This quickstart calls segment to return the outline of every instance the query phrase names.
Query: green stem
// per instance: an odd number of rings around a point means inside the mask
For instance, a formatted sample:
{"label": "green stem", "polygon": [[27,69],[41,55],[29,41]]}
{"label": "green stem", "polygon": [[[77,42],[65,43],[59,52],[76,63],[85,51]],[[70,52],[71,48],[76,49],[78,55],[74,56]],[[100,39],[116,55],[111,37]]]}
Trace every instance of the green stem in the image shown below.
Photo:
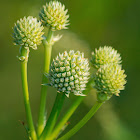
{"label": "green stem", "polygon": [[[50,137],[50,140],[56,139],[56,138],[63,127],[67,122],[72,115],[78,107],[85,97],[86,96],[81,96],[77,97],[77,98],[67,111],[63,117],[59,122],[58,124],[52,133]],[[87,88],[84,92],[85,95],[87,95],[91,88],[91,84],[92,80],[90,80],[87,85]]]}
{"label": "green stem", "polygon": [[84,126],[88,121],[96,112],[101,106],[103,103],[97,102],[95,104],[90,111],[86,114],[82,120],[80,120],[80,122],[73,127],[70,131],[60,138],[57,140],[67,140],[71,137],[77,132],[81,129],[80,128]]}
{"label": "green stem", "polygon": [[33,140],[37,140],[37,137],[34,126],[32,116],[30,105],[29,96],[28,88],[27,75],[27,68],[28,50],[23,47],[21,49],[21,56],[25,57],[25,60],[21,62],[21,72],[22,84],[24,99],[25,108],[27,120],[29,128],[30,133],[29,131],[29,133],[32,139]]}
{"label": "green stem", "polygon": [[[49,29],[48,35],[46,40],[43,40],[44,50],[44,68],[43,73],[42,84],[47,83],[48,83],[48,78],[44,75],[45,73],[49,73],[49,71],[51,56],[52,46],[50,42],[53,35],[53,31],[52,33],[51,29]],[[47,88],[49,87],[45,86],[42,85],[41,92],[40,107],[39,111],[38,126],[38,135],[39,137],[42,132],[45,126],[46,121],[46,117],[45,113],[46,109],[46,104]]]}
{"label": "green stem", "polygon": [[50,140],[49,137],[54,127],[60,113],[61,109],[62,108],[65,97],[65,94],[63,93],[57,93],[57,97],[56,97],[54,105],[52,109],[52,111],[50,115],[46,125],[43,132],[42,133],[41,138],[40,136],[40,140]]}

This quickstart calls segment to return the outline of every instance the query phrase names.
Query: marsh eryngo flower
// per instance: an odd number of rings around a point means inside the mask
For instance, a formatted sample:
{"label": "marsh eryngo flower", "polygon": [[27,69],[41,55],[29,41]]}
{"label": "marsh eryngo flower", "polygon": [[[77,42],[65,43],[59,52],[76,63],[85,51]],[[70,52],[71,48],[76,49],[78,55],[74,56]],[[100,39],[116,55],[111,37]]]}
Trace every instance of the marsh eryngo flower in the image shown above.
{"label": "marsh eryngo flower", "polygon": [[68,21],[69,23],[68,17],[69,19],[69,15],[67,15],[68,10],[66,9],[65,11],[65,5],[63,5],[59,2],[57,1],[51,1],[48,3],[45,4],[47,5],[44,5],[42,10],[41,11],[39,15],[42,23],[45,26],[52,27],[50,28],[54,31],[56,30],[67,29],[67,25],[69,25]]}
{"label": "marsh eryngo flower", "polygon": [[50,82],[51,86],[56,87],[58,92],[64,92],[68,97],[70,93],[74,93],[76,95],[83,96],[82,91],[85,90],[86,86],[87,81],[88,83],[89,75],[89,64],[88,59],[84,58],[84,54],[79,52],[80,51],[74,52],[72,49],[68,54],[66,51],[63,53],[58,55],[53,61],[50,68]]}
{"label": "marsh eryngo flower", "polygon": [[110,64],[106,64],[106,65],[101,66],[96,73],[95,80],[95,88],[96,88],[98,92],[103,93],[104,93],[111,96],[111,95],[115,94],[113,95],[119,96],[120,90],[123,90],[124,88],[125,83],[126,85],[126,79],[125,81],[126,75],[124,74],[124,70],[121,69],[123,68],[119,65]]}
{"label": "marsh eryngo flower", "polygon": [[42,41],[42,35],[45,34],[41,31],[45,28],[41,25],[41,22],[39,22],[38,23],[37,18],[34,18],[31,16],[27,17],[23,17],[25,18],[18,20],[14,27],[14,31],[13,35],[14,39],[14,44],[17,45],[23,46],[26,47],[30,47],[34,49],[37,49],[37,45],[40,45]]}
{"label": "marsh eryngo flower", "polygon": [[103,65],[106,64],[111,64],[109,63],[114,64],[119,64],[121,63],[121,59],[120,54],[116,51],[118,50],[116,50],[111,47],[106,46],[104,47],[100,47],[99,49],[95,49],[95,52],[92,52],[92,57],[91,61],[94,67],[98,69],[99,68]]}

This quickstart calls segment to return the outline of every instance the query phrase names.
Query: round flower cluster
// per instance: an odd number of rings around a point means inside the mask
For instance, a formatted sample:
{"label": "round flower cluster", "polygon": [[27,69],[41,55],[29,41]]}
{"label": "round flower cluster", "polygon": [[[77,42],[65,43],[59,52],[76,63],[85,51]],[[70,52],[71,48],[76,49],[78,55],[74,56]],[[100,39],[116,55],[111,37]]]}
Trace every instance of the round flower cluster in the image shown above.
{"label": "round flower cluster", "polygon": [[104,46],[106,47],[101,47],[97,50],[96,48],[95,52],[92,53],[92,57],[91,61],[93,65],[97,70],[96,74],[95,75],[95,87],[97,90],[97,95],[98,101],[100,101],[102,102],[109,99],[113,94],[117,96],[119,96],[120,90],[123,90],[124,88],[125,83],[126,85],[126,79],[125,81],[126,75],[124,74],[124,70],[122,70],[121,62],[121,58],[119,53],[117,53],[117,51],[111,47],[110,47]]}
{"label": "round flower cluster", "polygon": [[106,47],[101,47],[97,50],[96,48],[94,53],[93,51],[92,53],[92,57],[91,61],[94,66],[94,67],[98,69],[99,68],[103,65],[106,64],[111,64],[109,63],[116,64],[120,64],[121,62],[121,58],[119,53],[117,53],[117,50],[116,50],[111,47],[105,46]]}
{"label": "round flower cluster", "polygon": [[45,4],[47,5],[44,5],[42,10],[41,11],[39,15],[42,23],[45,27],[46,26],[52,27],[50,28],[54,31],[56,30],[67,29],[67,27],[65,26],[69,25],[68,21],[69,23],[68,17],[69,19],[69,15],[67,15],[68,10],[65,10],[65,5],[62,5],[60,2],[56,1],[51,1],[48,3]]}
{"label": "round flower cluster", "polygon": [[114,95],[118,96],[120,92],[120,90],[123,90],[124,88],[125,83],[126,85],[126,79],[125,81],[126,75],[124,73],[124,69],[123,71],[120,65],[108,64],[104,64],[106,65],[101,66],[98,70],[95,77],[95,88],[99,91],[97,92],[104,93],[110,96],[114,94]]}
{"label": "round flower cluster", "polygon": [[34,18],[31,16],[27,17],[23,17],[25,18],[18,20],[14,27],[14,34],[13,32],[14,44],[17,45],[18,45],[26,47],[30,47],[34,49],[37,49],[37,45],[40,45],[42,41],[42,35],[45,34],[41,31],[45,28],[41,25],[41,22],[39,22],[38,23],[37,18]]}
{"label": "round flower cluster", "polygon": [[79,52],[80,51],[74,52],[72,49],[68,54],[66,51],[63,53],[58,55],[53,61],[50,68],[50,76],[49,74],[50,81],[50,85],[56,88],[58,92],[64,92],[68,97],[70,93],[74,93],[76,95],[83,96],[82,91],[85,90],[86,86],[87,81],[88,83],[89,75],[89,64],[88,59],[84,58],[84,54]]}

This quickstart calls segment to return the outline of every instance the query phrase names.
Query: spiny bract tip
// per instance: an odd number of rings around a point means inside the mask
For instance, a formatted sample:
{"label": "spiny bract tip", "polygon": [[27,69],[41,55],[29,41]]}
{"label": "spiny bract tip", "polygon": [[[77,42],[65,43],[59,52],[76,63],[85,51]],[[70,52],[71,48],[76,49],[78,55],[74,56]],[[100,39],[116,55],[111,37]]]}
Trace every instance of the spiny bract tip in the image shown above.
{"label": "spiny bract tip", "polygon": [[88,83],[89,75],[89,64],[88,60],[83,57],[83,53],[78,52],[80,51],[75,52],[72,50],[68,52],[65,51],[64,53],[58,55],[53,61],[50,68],[50,82],[53,87],[57,88],[57,91],[62,92],[63,92],[67,95],[71,94],[69,93],[73,93],[76,95],[81,96],[79,95],[83,96],[82,91],[85,90],[86,86],[87,81]]}
{"label": "spiny bract tip", "polygon": [[34,18],[31,16],[27,17],[23,17],[25,18],[18,20],[14,27],[14,34],[13,32],[14,44],[17,45],[18,45],[26,47],[30,47],[34,49],[37,49],[37,45],[40,45],[43,39],[42,35],[45,34],[41,31],[45,28],[41,25],[41,22],[39,22],[38,23],[37,18]]}
{"label": "spiny bract tip", "polygon": [[117,64],[118,65],[111,64],[107,64],[102,66],[101,66],[96,73],[95,80],[95,88],[96,88],[98,92],[104,93],[110,95],[108,96],[115,94],[113,95],[119,96],[120,90],[124,90],[124,86],[126,83],[126,79],[125,81],[126,75],[125,73],[124,75],[124,69],[123,71],[121,66]]}
{"label": "spiny bract tip", "polygon": [[103,65],[106,64],[111,64],[109,63],[114,64],[119,64],[121,63],[121,59],[120,54],[116,51],[118,50],[116,50],[109,46],[110,47],[106,46],[103,46],[105,47],[100,47],[99,49],[95,49],[95,52],[92,52],[92,57],[91,61],[94,66],[94,67],[98,69],[99,68]]}
{"label": "spiny bract tip", "polygon": [[69,15],[67,14],[68,10],[66,9],[65,11],[65,6],[60,3],[61,2],[55,1],[51,1],[48,3],[45,4],[47,5],[44,5],[40,13],[39,14],[41,21],[44,26],[47,26],[52,27],[50,28],[54,31],[56,30],[67,29],[67,27],[65,27],[69,25],[69,19],[68,21]]}

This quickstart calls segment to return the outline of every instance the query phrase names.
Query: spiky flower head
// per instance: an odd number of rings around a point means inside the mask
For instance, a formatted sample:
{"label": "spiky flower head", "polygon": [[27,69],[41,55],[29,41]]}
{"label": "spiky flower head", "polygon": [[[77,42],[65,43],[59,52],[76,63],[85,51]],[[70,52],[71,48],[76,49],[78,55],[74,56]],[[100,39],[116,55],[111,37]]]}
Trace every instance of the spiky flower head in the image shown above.
{"label": "spiky flower head", "polygon": [[66,51],[63,53],[58,55],[53,61],[50,68],[50,85],[56,88],[58,92],[64,92],[68,97],[70,93],[74,93],[76,95],[83,96],[82,91],[85,90],[86,86],[87,81],[88,83],[89,75],[89,64],[88,59],[84,58],[84,54],[79,52],[80,51],[75,52],[72,50],[67,53]]}
{"label": "spiky flower head", "polygon": [[124,73],[124,69],[123,71],[120,65],[108,64],[106,64],[99,68],[97,72],[96,71],[95,82],[95,88],[96,88],[98,92],[103,93],[104,93],[111,96],[111,95],[115,94],[114,95],[118,96],[120,92],[120,90],[123,90],[124,88],[125,83],[126,85],[126,79],[125,81],[126,75]]}
{"label": "spiky flower head", "polygon": [[51,1],[48,3],[45,4],[47,5],[44,5],[42,10],[41,11],[39,15],[42,23],[45,26],[52,27],[50,28],[54,31],[56,30],[67,29],[67,27],[65,26],[69,25],[68,21],[69,23],[68,17],[69,19],[69,15],[67,15],[68,10],[66,9],[65,11],[65,5],[62,5],[60,2],[56,1]]}
{"label": "spiky flower head", "polygon": [[116,51],[118,50],[116,50],[111,47],[105,46],[103,47],[98,48],[100,49],[95,49],[95,52],[92,52],[92,57],[91,61],[94,66],[94,67],[98,69],[99,68],[103,65],[106,64],[111,64],[109,63],[114,64],[119,64],[121,63],[121,59],[120,54]]}
{"label": "spiky flower head", "polygon": [[41,31],[45,28],[41,25],[41,22],[39,22],[38,23],[37,18],[34,18],[31,16],[27,17],[23,17],[25,18],[18,20],[14,27],[14,31],[13,36],[14,40],[14,44],[17,45],[28,47],[30,47],[34,49],[37,49],[37,45],[40,45],[42,41],[43,37],[42,36],[44,33]]}

